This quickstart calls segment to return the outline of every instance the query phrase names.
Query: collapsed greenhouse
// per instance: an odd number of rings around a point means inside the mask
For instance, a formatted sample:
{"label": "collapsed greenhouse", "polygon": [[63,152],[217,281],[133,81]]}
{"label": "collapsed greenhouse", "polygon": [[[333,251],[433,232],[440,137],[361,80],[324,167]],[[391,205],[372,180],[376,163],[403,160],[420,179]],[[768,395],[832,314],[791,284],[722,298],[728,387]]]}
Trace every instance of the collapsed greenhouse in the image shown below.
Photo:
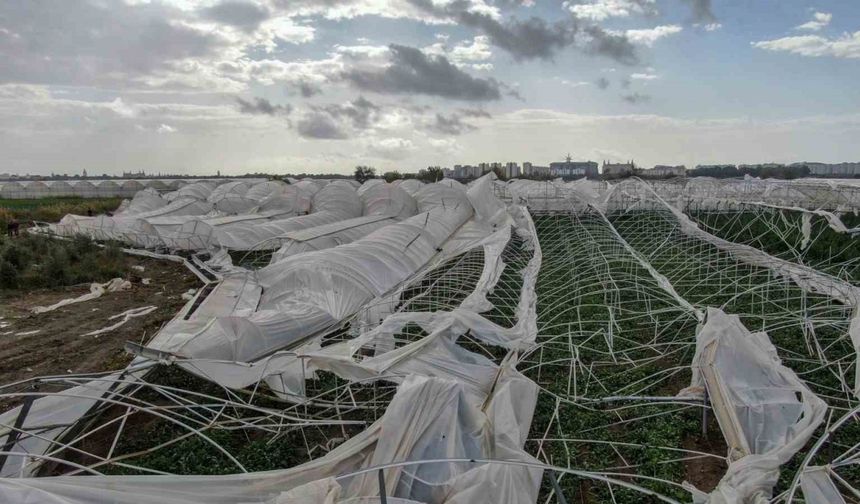
{"label": "collapsed greenhouse", "polygon": [[857,243],[860,188],[833,182],[689,179],[676,182],[500,181],[488,175],[465,186],[451,180],[435,184],[331,181],[196,183],[166,194],[144,188],[111,216],[71,216],[37,231],[63,238],[78,235],[124,243],[128,252],[184,262],[206,284],[173,319],[145,343],[129,342],[125,349],[136,357],[126,369],[98,374],[50,376],[2,386],[1,397],[21,404],[0,416],[0,501],[30,503],[229,503],[714,502],[858,502],[860,495],[860,250]]}

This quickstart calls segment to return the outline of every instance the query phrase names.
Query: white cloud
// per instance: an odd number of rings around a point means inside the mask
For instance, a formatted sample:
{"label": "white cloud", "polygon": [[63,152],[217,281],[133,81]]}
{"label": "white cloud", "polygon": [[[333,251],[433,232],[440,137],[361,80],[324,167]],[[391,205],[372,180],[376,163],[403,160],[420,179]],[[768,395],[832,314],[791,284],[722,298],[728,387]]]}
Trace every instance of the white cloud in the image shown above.
{"label": "white cloud", "polygon": [[371,139],[366,142],[366,150],[370,155],[384,159],[395,160],[403,159],[407,157],[416,150],[415,144],[411,140],[403,138],[393,137],[392,138],[376,139]]}
{"label": "white cloud", "polygon": [[659,75],[651,73],[634,73],[630,75],[631,80],[649,81],[659,79]]}
{"label": "white cloud", "polygon": [[454,47],[450,54],[451,59],[456,62],[464,62],[485,61],[489,59],[492,55],[489,42],[489,37],[485,36],[476,36],[470,45],[460,44]]}
{"label": "white cloud", "polygon": [[106,106],[113,111],[118,115],[122,117],[133,117],[137,115],[137,111],[134,107],[126,103],[119,97],[118,97]]}
{"label": "white cloud", "polygon": [[576,17],[593,21],[602,21],[612,17],[628,17],[632,14],[642,14],[653,12],[654,4],[654,0],[645,0],[641,1],[627,0],[594,0],[589,3],[581,3],[571,4],[565,1],[565,4],[568,8]]}
{"label": "white cloud", "polygon": [[173,127],[169,125],[163,123],[161,124],[160,124],[156,131],[157,133],[162,134],[175,133],[177,130]]}
{"label": "white cloud", "polygon": [[627,38],[632,42],[650,47],[659,39],[675,34],[679,33],[684,29],[678,25],[662,25],[647,29],[634,29],[625,31]]}
{"label": "white cloud", "polygon": [[813,15],[813,19],[794,28],[798,30],[819,31],[825,27],[828,26],[832,19],[832,13],[816,12]]}
{"label": "white cloud", "polygon": [[787,52],[809,57],[831,57],[853,59],[860,58],[860,30],[851,34],[845,33],[840,38],[832,39],[816,35],[793,36],[767,41],[752,42],[752,47],[773,51]]}
{"label": "white cloud", "polygon": [[572,81],[557,77],[554,79],[563,85],[576,88],[577,87],[582,87],[591,85],[593,83],[586,81]]}
{"label": "white cloud", "polygon": [[469,68],[473,70],[486,71],[492,70],[495,67],[487,61],[492,57],[491,45],[488,36],[479,35],[474,37],[471,42],[467,41],[460,42],[451,49],[447,43],[447,38],[421,49],[427,54],[446,57],[455,65],[461,68]]}

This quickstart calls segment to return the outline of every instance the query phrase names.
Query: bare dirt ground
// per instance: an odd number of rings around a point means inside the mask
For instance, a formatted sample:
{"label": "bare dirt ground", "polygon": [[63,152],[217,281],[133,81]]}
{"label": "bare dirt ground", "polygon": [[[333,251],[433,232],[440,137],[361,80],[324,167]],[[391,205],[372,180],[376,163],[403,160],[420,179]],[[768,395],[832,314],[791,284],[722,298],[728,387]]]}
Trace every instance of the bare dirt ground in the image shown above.
{"label": "bare dirt ground", "polygon": [[[685,461],[685,480],[691,483],[701,491],[710,492],[714,490],[727,469],[727,465],[724,459],[719,459],[711,457],[703,457]],[[682,443],[682,448],[712,454],[728,454],[728,449],[713,413],[709,412],[707,436],[703,438],[699,436],[687,436]]]}
{"label": "bare dirt ground", "polygon": [[[106,371],[124,368],[132,358],[122,349],[126,341],[142,342],[151,338],[161,326],[172,318],[187,301],[180,296],[190,289],[202,287],[200,281],[181,264],[154,259],[129,257],[129,264],[143,266],[145,271],[136,271],[129,277],[133,287],[127,291],[109,292],[94,300],[72,304],[43,314],[32,314],[31,309],[36,306],[49,306],[63,299],[76,297],[89,292],[89,285],[21,292],[0,292],[0,385],[39,376]],[[87,333],[112,325],[119,320],[108,318],[128,310],[152,305],[158,308],[147,315],[133,318],[118,328],[97,336],[81,336]],[[13,403],[0,402],[0,412],[9,408]],[[150,278],[148,286],[142,283],[143,278]]]}

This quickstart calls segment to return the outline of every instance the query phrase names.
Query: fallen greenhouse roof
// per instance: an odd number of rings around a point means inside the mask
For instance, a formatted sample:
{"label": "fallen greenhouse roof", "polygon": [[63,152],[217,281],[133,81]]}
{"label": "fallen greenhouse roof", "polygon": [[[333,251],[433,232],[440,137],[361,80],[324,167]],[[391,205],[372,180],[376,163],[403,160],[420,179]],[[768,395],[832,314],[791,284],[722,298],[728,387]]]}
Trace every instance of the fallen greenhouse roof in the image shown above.
{"label": "fallen greenhouse roof", "polygon": [[126,347],[137,357],[127,369],[97,375],[48,377],[0,388],[0,397],[26,398],[24,405],[0,416],[6,443],[0,458],[0,494],[6,502],[119,503],[266,502],[640,502],[643,498],[668,502],[850,502],[860,488],[857,355],[860,350],[860,267],[854,238],[860,201],[853,187],[807,182],[689,180],[684,182],[498,181],[490,174],[468,185],[370,182],[358,188],[343,182],[193,184],[166,198],[143,190],[113,218],[68,217],[43,232],[123,241],[131,252],[150,255],[183,253],[207,285],[150,341]]}

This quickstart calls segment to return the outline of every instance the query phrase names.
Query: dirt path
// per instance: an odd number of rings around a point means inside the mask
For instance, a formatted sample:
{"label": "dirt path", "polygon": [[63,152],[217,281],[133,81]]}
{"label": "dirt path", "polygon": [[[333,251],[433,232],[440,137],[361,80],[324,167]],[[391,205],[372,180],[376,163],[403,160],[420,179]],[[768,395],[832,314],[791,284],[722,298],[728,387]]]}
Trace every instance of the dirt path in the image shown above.
{"label": "dirt path", "polygon": [[[81,286],[17,293],[0,293],[0,350],[0,383],[4,384],[38,376],[103,371],[123,368],[132,358],[122,349],[126,341],[140,342],[151,337],[163,324],[171,319],[186,302],[181,296],[184,292],[201,286],[199,280],[181,264],[145,258],[130,257],[130,264],[143,266],[143,271],[135,271],[131,278],[132,288],[126,291],[110,292],[94,300],[74,304],[41,314],[32,314],[31,309],[36,306],[48,306],[66,298],[76,297],[89,292],[89,286]],[[118,321],[108,318],[130,309],[144,307],[153,305],[158,308],[145,316],[133,318],[118,328],[97,336],[81,336],[86,333],[112,325]],[[0,402],[0,412],[11,405]],[[143,278],[150,278],[148,286],[142,283]]]}

